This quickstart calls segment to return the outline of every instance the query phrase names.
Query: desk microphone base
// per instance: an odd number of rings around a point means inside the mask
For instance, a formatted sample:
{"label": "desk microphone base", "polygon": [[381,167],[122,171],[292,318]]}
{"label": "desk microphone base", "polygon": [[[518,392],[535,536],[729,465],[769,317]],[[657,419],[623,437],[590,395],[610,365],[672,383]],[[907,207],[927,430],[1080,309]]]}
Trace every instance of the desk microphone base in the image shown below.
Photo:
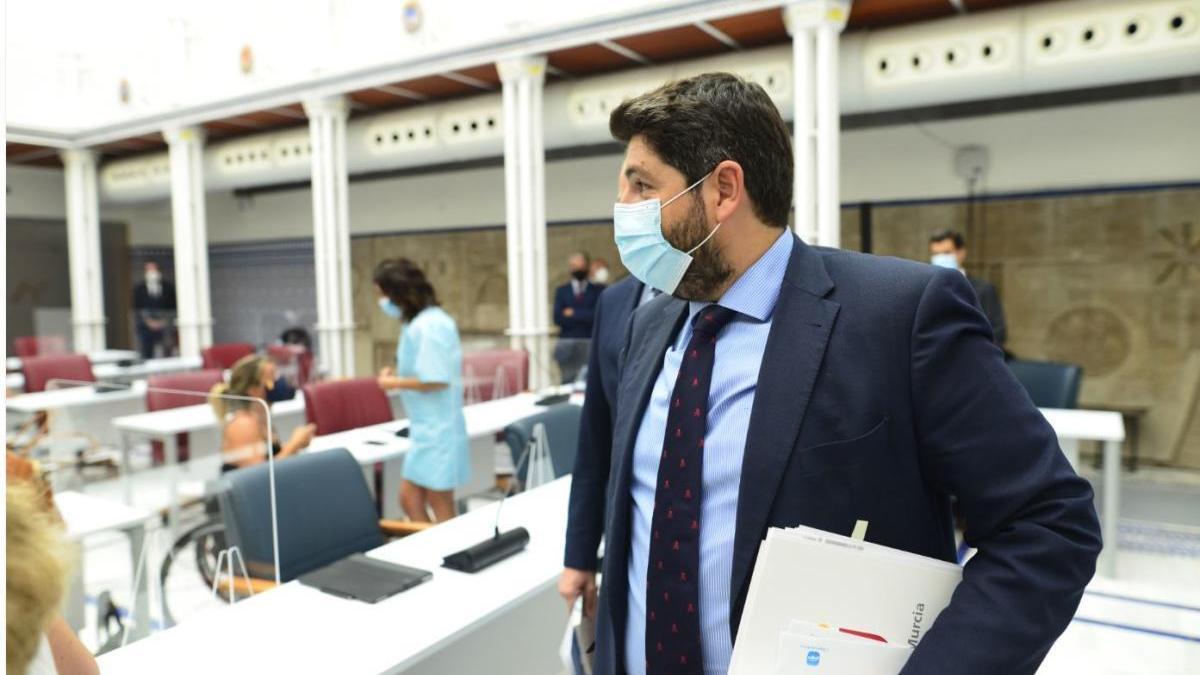
{"label": "desk microphone base", "polygon": [[519,527],[490,537],[477,544],[446,556],[443,562],[444,567],[458,571],[472,573],[480,571],[525,549],[530,539],[528,531],[524,528]]}

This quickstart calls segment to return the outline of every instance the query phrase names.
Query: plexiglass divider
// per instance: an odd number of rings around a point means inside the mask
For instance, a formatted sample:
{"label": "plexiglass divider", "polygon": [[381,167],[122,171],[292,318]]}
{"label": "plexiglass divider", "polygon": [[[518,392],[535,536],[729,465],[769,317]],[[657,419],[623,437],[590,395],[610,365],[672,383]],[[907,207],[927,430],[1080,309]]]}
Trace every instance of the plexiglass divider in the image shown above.
{"label": "plexiglass divider", "polygon": [[[176,609],[188,605],[188,616],[210,607],[219,587],[221,601],[234,601],[239,593],[253,592],[248,567],[268,581],[280,584],[278,511],[276,497],[275,454],[269,450],[277,428],[269,403],[257,397],[146,385],[143,380],[131,384],[59,379],[50,382],[43,397],[46,428],[43,440],[19,449],[45,466],[65,526],[64,535],[80,551],[64,615],[89,647],[100,654],[175,624],[169,597],[176,593]],[[239,549],[226,546],[219,494],[224,473],[239,464],[266,464],[270,527],[268,557],[252,567]],[[222,447],[223,413],[233,415],[246,410],[262,423],[263,441],[232,450]],[[81,420],[116,429],[123,440],[113,445],[89,438],[84,450],[55,446],[56,439],[83,433],[78,427]],[[126,570],[108,542],[119,532],[128,538],[130,567]],[[217,446],[179,443],[181,434],[194,437],[216,430]],[[173,407],[151,413],[143,412],[150,397],[170,397]],[[190,575],[180,556],[194,553],[203,584]],[[136,400],[135,410],[110,415],[104,410],[125,405]],[[286,415],[303,418],[303,406],[291,403]],[[99,589],[83,580],[101,578],[113,584]],[[145,441],[151,441],[151,453],[138,453],[137,463],[129,456],[145,446]],[[103,569],[83,576],[83,564]],[[88,597],[92,597],[95,615],[86,610]]]}

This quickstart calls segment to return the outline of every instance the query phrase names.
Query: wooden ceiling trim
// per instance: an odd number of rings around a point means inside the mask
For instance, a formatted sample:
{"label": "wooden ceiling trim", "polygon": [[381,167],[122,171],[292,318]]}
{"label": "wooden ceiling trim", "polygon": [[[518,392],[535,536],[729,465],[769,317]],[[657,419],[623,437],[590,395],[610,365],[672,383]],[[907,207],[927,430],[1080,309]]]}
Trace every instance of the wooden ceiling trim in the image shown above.
{"label": "wooden ceiling trim", "polygon": [[610,50],[595,44],[587,44],[556,51],[548,55],[548,61],[549,65],[569,75],[576,76],[606,72],[636,65],[628,59]]}
{"label": "wooden ceiling trim", "polygon": [[620,38],[613,41],[621,46],[645,57],[655,63],[701,56],[728,51],[728,47],[715,38],[694,25],[687,25],[654,32]]}

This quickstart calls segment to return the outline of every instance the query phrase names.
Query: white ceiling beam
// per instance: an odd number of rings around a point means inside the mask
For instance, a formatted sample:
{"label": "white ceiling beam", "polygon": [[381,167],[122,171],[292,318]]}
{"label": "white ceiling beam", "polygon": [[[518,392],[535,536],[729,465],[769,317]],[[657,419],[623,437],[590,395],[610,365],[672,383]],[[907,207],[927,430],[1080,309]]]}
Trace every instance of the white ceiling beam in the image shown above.
{"label": "white ceiling beam", "polygon": [[374,88],[377,90],[395,96],[407,98],[418,101],[428,101],[430,97],[424,94],[419,93],[406,88],[394,85],[383,85]]}
{"label": "white ceiling beam", "polygon": [[497,87],[479,79],[454,72],[448,72],[440,74],[445,78],[485,91],[493,91]]}
{"label": "white ceiling beam", "polygon": [[601,46],[628,59],[636,62],[642,65],[650,65],[651,61],[637,52],[610,40],[601,40],[596,43]]}
{"label": "white ceiling beam", "polygon": [[[61,135],[65,147],[84,147],[159,131],[166,126],[186,126],[290,105],[307,97],[331,96],[469,68],[509,58],[549,53],[559,50],[613,39],[780,7],[789,0],[692,0],[619,16],[606,17],[575,26],[556,26],[530,34],[502,38],[470,47],[326,75],[303,82],[270,87],[218,100],[141,116],[67,135]],[[49,131],[30,130],[35,135],[55,135]]]}
{"label": "white ceiling beam", "polygon": [[707,34],[731,49],[740,50],[742,47],[737,41],[722,31],[706,21],[700,21],[693,24],[698,28]]}

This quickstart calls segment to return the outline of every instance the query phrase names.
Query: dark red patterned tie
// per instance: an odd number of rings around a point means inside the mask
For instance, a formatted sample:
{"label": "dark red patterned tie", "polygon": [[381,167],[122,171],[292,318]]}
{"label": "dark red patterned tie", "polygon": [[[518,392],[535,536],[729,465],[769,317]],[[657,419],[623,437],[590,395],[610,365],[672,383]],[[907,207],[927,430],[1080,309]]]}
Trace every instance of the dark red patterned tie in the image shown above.
{"label": "dark red patterned tie", "polygon": [[714,362],[717,335],[738,313],[727,308],[711,305],[699,311],[693,321],[693,333],[684,353],[669,405],[663,451],[660,460],[648,560],[646,610],[646,671],[648,675],[679,675],[703,672],[698,587],[702,472],[709,390]]}

